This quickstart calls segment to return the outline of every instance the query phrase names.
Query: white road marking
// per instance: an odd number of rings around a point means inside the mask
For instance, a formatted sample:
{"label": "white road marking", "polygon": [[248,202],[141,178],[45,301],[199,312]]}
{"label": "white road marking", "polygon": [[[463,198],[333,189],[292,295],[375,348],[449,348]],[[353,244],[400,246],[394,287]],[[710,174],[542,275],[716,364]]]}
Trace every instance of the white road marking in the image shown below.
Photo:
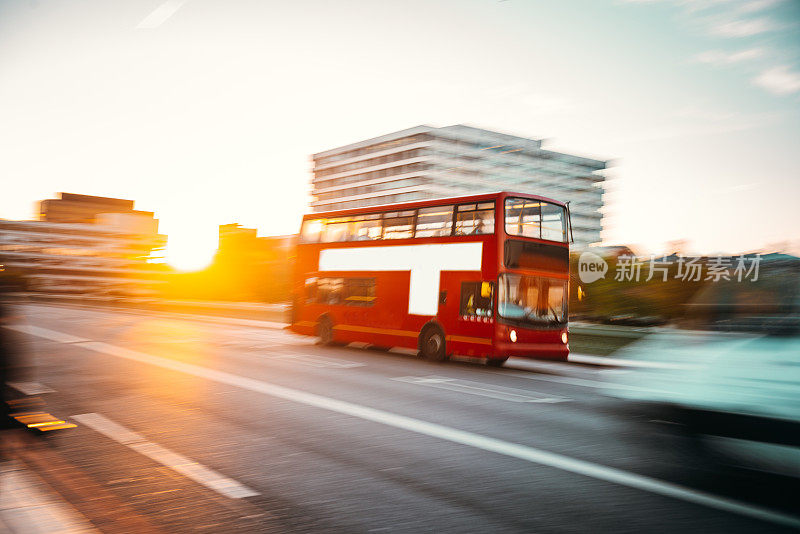
{"label": "white road marking", "polygon": [[740,515],[795,528],[800,528],[800,518],[736,500],[653,478],[539,449],[404,416],[356,404],[194,365],[148,354],[100,342],[86,342],[78,345],[86,349],[139,362],[291,401],[444,440],[550,467],[592,478]]}
{"label": "white road marking", "polygon": [[88,339],[74,336],[64,333],[31,325],[23,324],[15,324],[11,325],[4,325],[5,328],[16,331],[62,343],[79,343],[89,341]]}
{"label": "white road marking", "polygon": [[324,368],[345,368],[362,367],[366,364],[341,359],[318,356],[312,356],[300,353],[278,353],[270,356],[271,360],[289,360],[313,367]]}
{"label": "white road marking", "polygon": [[46,533],[85,534],[98,532],[87,519],[59,496],[33,473],[25,469],[19,463],[10,461],[0,465],[0,532],[5,525],[10,532],[27,533]]}
{"label": "white road marking", "polygon": [[255,496],[259,494],[236,481],[156,444],[146,440],[143,436],[124,427],[96,412],[71,416],[74,420],[136,451],[221,494],[231,498],[241,498]]}
{"label": "white road marking", "polygon": [[56,392],[53,389],[38,382],[7,382],[7,385],[26,395],[36,395]]}
{"label": "white road marking", "polygon": [[391,378],[394,380],[441,389],[513,402],[534,403],[555,403],[564,402],[569,399],[561,397],[543,394],[531,391],[486,384],[470,381],[454,379],[449,377],[431,376],[418,377],[412,376]]}

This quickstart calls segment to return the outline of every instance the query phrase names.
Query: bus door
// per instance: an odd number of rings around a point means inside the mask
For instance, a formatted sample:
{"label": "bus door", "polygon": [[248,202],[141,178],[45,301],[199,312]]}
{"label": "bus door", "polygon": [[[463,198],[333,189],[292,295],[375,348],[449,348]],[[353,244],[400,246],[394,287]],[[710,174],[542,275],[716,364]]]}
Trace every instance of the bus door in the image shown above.
{"label": "bus door", "polygon": [[485,356],[491,352],[494,327],[494,300],[495,286],[494,282],[481,280],[477,272],[474,277],[465,278],[464,273],[458,273],[460,276],[452,277],[448,286],[448,315],[455,318],[447,332],[448,352],[470,356]]}

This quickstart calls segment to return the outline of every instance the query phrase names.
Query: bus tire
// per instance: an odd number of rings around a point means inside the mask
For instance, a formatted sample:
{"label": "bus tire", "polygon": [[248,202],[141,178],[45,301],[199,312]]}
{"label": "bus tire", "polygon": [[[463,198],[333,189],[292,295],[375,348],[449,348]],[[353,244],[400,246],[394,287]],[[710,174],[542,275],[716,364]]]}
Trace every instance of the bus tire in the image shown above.
{"label": "bus tire", "polygon": [[437,361],[441,362],[447,360],[446,342],[444,333],[440,327],[436,325],[429,325],[423,329],[419,337],[419,342],[420,356],[425,359],[433,361]]}
{"label": "bus tire", "polygon": [[317,335],[319,339],[319,344],[325,346],[333,345],[334,341],[334,330],[332,321],[326,314],[319,319],[317,329]]}
{"label": "bus tire", "polygon": [[505,358],[488,358],[486,362],[487,367],[488,366],[495,367],[502,367],[508,359],[508,357],[503,357]]}

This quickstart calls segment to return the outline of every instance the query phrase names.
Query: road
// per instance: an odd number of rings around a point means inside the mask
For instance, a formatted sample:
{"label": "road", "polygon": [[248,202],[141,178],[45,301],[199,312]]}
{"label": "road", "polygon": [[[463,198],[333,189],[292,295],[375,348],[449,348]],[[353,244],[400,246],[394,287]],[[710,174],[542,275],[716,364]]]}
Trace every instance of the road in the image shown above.
{"label": "road", "polygon": [[[604,371],[568,364],[539,367],[511,360],[506,368],[492,369],[473,361],[427,362],[407,354],[352,347],[324,347],[278,328],[225,320],[143,312],[28,304],[19,308],[26,321],[15,328],[21,344],[35,361],[35,375],[27,380],[52,391],[45,394],[49,411],[79,426],[10,449],[4,476],[31,476],[84,525],[73,531],[234,532],[769,532],[798,526],[796,482],[723,467],[697,452],[694,442],[667,425],[626,408],[600,394]],[[6,529],[14,522],[8,483],[4,486]]]}

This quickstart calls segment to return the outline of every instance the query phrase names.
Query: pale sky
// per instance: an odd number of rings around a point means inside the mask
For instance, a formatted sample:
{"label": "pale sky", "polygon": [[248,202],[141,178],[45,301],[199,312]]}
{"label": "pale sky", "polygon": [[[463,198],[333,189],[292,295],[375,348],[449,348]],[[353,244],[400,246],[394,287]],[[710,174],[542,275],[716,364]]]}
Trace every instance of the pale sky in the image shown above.
{"label": "pale sky", "polygon": [[308,204],[311,153],[420,124],[439,126],[461,123],[534,138],[549,138],[546,147],[615,161],[607,186],[603,242],[637,244],[644,253],[664,251],[669,240],[688,239],[691,252],[746,252],[783,242],[800,252],[800,2],[793,0],[589,0],[579,1],[489,0],[296,2],[183,0],[0,0],[0,218],[33,218],[33,203],[61,191],[135,199],[137,208],[155,212],[170,240],[170,258],[208,258],[217,244],[217,225],[232,222],[258,228],[260,236],[295,233]]}

